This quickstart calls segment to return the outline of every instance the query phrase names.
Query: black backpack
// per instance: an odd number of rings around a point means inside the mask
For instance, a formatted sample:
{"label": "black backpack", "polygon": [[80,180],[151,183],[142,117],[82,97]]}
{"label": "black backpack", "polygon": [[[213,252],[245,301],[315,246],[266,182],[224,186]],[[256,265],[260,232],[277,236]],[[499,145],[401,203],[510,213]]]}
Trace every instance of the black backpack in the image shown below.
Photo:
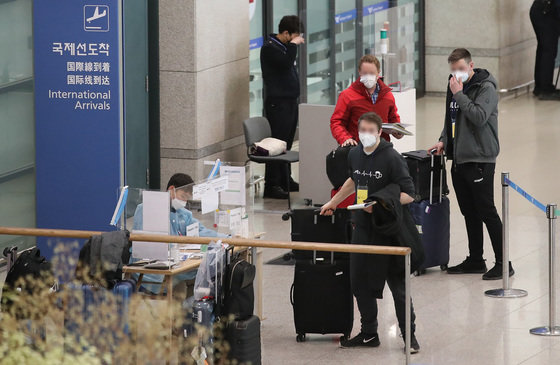
{"label": "black backpack", "polygon": [[115,284],[122,280],[123,273],[122,269],[124,265],[128,264],[130,257],[130,248],[132,243],[129,240],[130,232],[126,231],[117,231],[105,232],[100,235],[90,237],[81,249],[79,255],[78,263],[76,269],[76,278],[79,282],[87,284],[96,285],[112,289]]}
{"label": "black backpack", "polygon": [[256,272],[255,266],[249,263],[245,259],[236,258],[226,267],[226,277],[224,289],[224,308],[223,313],[226,317],[232,315],[237,319],[246,319],[253,315],[254,307],[254,290],[253,283]]}
{"label": "black backpack", "polygon": [[340,146],[329,153],[326,157],[326,169],[327,175],[331,183],[335,189],[340,188],[349,177],[348,156],[349,152],[355,146]]}
{"label": "black backpack", "polygon": [[[14,304],[13,298],[21,293],[27,294],[31,296],[39,290],[48,290],[54,286],[55,282],[50,263],[40,253],[40,249],[36,248],[22,252],[8,272],[4,285],[1,306],[3,312],[9,312]],[[15,312],[16,318],[21,319],[29,317],[23,313],[24,308],[17,308]]]}

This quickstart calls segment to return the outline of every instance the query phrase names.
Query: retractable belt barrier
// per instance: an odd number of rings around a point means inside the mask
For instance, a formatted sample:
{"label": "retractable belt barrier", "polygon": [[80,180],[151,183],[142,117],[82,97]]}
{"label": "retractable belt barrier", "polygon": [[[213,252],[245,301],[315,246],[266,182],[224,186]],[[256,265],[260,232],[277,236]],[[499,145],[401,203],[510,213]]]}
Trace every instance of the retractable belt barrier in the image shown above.
{"label": "retractable belt barrier", "polygon": [[[234,238],[220,238],[222,242],[241,247],[284,248],[288,249],[342,252],[372,254],[404,256],[405,264],[405,329],[405,364],[410,364],[411,318],[411,249],[407,247],[380,246],[357,244],[340,244],[305,242],[289,242]],[[93,235],[98,235],[105,232],[91,231],[46,229],[10,227],[0,227],[0,235],[32,236],[78,238],[88,238]],[[156,234],[139,234],[131,233],[129,239],[133,241],[187,244],[208,244],[217,238],[160,235]]]}
{"label": "retractable belt barrier", "polygon": [[555,277],[555,229],[556,217],[559,212],[556,208],[556,204],[544,204],[537,200],[509,178],[509,172],[502,172],[501,176],[502,192],[502,209],[503,231],[502,245],[503,249],[502,265],[503,271],[502,270],[503,288],[485,291],[486,296],[497,298],[514,298],[523,297],[529,294],[524,290],[510,288],[509,275],[509,186],[528,201],[540,210],[545,213],[548,220],[549,265],[549,325],[530,329],[531,334],[546,336],[560,336],[560,327],[556,325],[556,316],[555,312],[556,300]]}

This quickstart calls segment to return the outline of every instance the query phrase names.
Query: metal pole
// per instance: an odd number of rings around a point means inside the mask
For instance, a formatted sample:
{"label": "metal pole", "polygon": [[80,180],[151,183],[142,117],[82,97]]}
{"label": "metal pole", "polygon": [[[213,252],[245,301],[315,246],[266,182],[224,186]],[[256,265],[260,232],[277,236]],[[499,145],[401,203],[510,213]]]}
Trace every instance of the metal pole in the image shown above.
{"label": "metal pole", "polygon": [[531,329],[530,333],[535,335],[548,336],[560,336],[560,327],[556,326],[556,318],[555,314],[556,304],[555,275],[555,242],[556,204],[548,204],[546,210],[548,220],[549,234],[549,324],[550,325]]}
{"label": "metal pole", "polygon": [[510,290],[509,273],[509,187],[506,179],[509,179],[509,174],[510,173],[506,172],[501,174],[502,190],[502,218],[503,222],[502,226],[502,264],[503,290]]}
{"label": "metal pole", "polygon": [[410,365],[411,335],[411,272],[411,253],[409,253],[404,257],[405,261],[405,324],[405,345],[406,365]]}
{"label": "metal pole", "polygon": [[485,295],[489,297],[500,298],[515,298],[527,296],[527,291],[519,289],[510,289],[509,272],[509,183],[508,185],[509,177],[509,172],[502,172],[501,176],[502,194],[502,260],[503,272],[502,270],[503,283],[503,287],[499,289],[486,290]]}

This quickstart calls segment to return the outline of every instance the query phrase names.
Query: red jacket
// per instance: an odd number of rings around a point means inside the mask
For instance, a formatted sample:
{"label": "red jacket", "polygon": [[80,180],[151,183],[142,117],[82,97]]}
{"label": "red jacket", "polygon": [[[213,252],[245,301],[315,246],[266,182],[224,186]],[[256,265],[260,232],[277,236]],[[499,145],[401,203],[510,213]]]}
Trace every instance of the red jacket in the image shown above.
{"label": "red jacket", "polygon": [[[358,80],[356,81],[340,94],[330,123],[332,135],[340,145],[349,138],[359,141],[358,134],[358,120],[360,116],[367,112],[374,112],[380,116],[384,123],[400,123],[400,118],[397,112],[395,100],[390,88],[379,79],[378,82],[380,89],[376,103],[373,104],[372,99],[364,85]],[[389,134],[383,133],[382,137],[389,141],[390,139]]]}

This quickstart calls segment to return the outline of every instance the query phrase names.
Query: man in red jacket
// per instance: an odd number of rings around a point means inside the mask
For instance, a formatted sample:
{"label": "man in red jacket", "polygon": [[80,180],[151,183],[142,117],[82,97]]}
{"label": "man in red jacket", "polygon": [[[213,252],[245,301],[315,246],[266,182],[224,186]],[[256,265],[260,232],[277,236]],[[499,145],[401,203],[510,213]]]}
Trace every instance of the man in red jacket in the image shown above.
{"label": "man in red jacket", "polygon": [[[356,81],[340,94],[333,114],[331,118],[331,131],[333,136],[341,146],[358,145],[358,121],[361,116],[368,112],[374,112],[381,117],[384,123],[400,123],[400,118],[397,112],[395,100],[390,88],[379,78],[380,62],[374,55],[364,55],[359,62],[358,71],[361,79]],[[396,131],[391,134],[396,138],[399,139],[404,136]],[[389,142],[390,138],[388,134],[384,133],[381,136]]]}

